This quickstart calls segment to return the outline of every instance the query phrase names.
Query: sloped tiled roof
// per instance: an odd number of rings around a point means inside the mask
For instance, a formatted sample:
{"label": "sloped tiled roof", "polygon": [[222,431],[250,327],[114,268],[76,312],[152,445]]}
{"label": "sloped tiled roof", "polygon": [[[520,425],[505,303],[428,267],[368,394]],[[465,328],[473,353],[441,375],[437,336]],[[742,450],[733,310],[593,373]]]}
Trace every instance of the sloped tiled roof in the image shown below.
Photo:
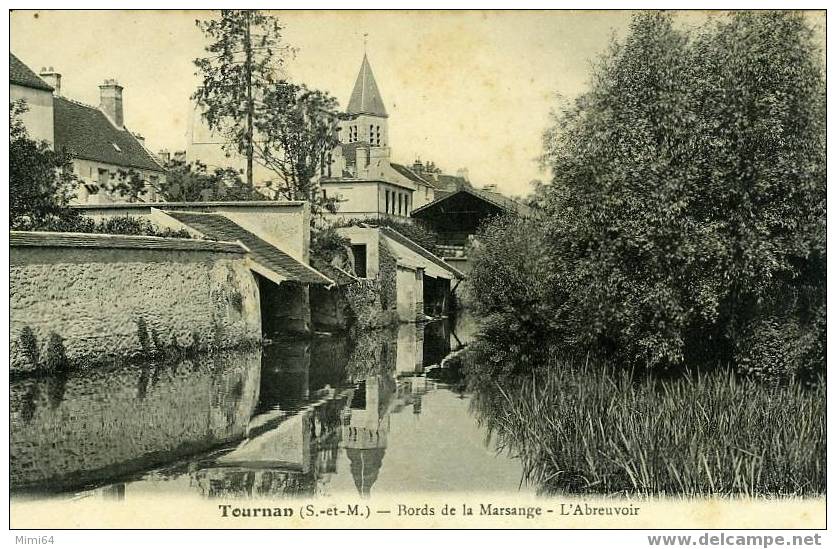
{"label": "sloped tiled roof", "polygon": [[532,211],[530,207],[522,203],[498,193],[470,187],[464,187],[456,191],[447,193],[442,193],[442,196],[431,202],[413,210],[411,215],[415,215],[432,208],[454,196],[463,193],[469,194],[493,205],[509,213],[515,213],[522,216],[527,216],[531,215]]}
{"label": "sloped tiled roof", "polygon": [[442,259],[396,230],[387,226],[379,226],[382,234],[408,248],[451,273],[456,277],[463,280],[466,276],[460,271],[446,262]]}
{"label": "sloped tiled roof", "polygon": [[96,108],[61,97],[54,97],[54,124],[56,149],[63,149],[75,157],[125,167],[161,172],[165,171],[127,128],[121,130],[115,127],[103,112]]}
{"label": "sloped tiled roof", "polygon": [[394,163],[390,163],[392,168],[403,176],[410,180],[420,184],[426,185],[431,187],[435,187],[432,181],[425,179],[421,177],[411,169],[403,165]]}
{"label": "sloped tiled roof", "polygon": [[10,58],[9,75],[10,83],[28,87],[52,92],[53,88],[44,81],[32,70],[12,53],[10,52]]}
{"label": "sloped tiled roof", "polygon": [[454,191],[466,187],[471,187],[470,183],[463,177],[441,174],[437,174],[437,188],[448,191]]}
{"label": "sloped tiled roof", "polygon": [[356,163],[356,150],[359,148],[369,148],[370,146],[367,142],[363,141],[355,141],[357,142],[346,143],[342,143],[338,145],[341,148],[343,156],[350,165]]}
{"label": "sloped tiled roof", "polygon": [[353,115],[362,114],[369,114],[384,117],[388,116],[370,66],[367,56],[364,55],[360,70],[351,95],[346,112]]}
{"label": "sloped tiled roof", "polygon": [[311,264],[315,269],[334,281],[337,285],[342,286],[356,282],[360,279],[347,271],[329,264],[329,263],[317,259],[313,257],[311,259]]}
{"label": "sloped tiled roof", "polygon": [[239,241],[249,249],[251,258],[258,263],[287,279],[303,283],[324,284],[330,285],[334,282],[314,269],[302,263],[278,248],[243,228],[221,214],[209,213],[196,213],[167,210],[164,213],[197,231],[209,238],[232,242]]}

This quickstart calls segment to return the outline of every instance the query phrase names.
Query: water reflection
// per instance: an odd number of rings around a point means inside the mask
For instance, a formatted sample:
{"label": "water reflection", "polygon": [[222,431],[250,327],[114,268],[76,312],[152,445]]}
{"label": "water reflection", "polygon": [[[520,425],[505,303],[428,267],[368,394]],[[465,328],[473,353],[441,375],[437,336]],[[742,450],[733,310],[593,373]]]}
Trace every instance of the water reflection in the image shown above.
{"label": "water reflection", "polygon": [[[65,381],[65,404],[51,414],[48,394],[60,392],[40,381],[16,388],[18,431],[28,432],[29,445],[13,438],[14,469],[22,480],[27,457],[66,432],[76,441],[75,446],[64,444],[50,460],[66,454],[77,457],[55,461],[60,472],[29,476],[29,485],[60,476],[77,480],[82,471],[90,471],[84,478],[102,486],[76,495],[117,499],[134,495],[176,491],[211,498],[281,497],[338,494],[370,495],[381,492],[518,490],[521,473],[520,464],[485,445],[486,435],[468,411],[469,395],[439,380],[459,375],[449,357],[463,347],[469,334],[451,322],[435,322],[424,325],[402,325],[395,329],[364,333],[352,340],[336,337],[277,343],[264,349],[263,354],[208,364],[181,364],[174,370],[149,366],[134,368],[129,375],[121,370],[84,374],[98,380],[81,393],[74,378]],[[124,468],[131,455],[158,455],[156,447],[181,448],[198,439],[207,447],[185,446],[186,451],[159,461],[137,463],[133,477],[122,475],[118,483],[103,481]],[[114,468],[107,472],[86,462],[106,460]],[[51,425],[33,433],[25,421]],[[110,436],[95,435],[110,426]]]}
{"label": "water reflection", "polygon": [[12,381],[10,385],[10,474],[13,487],[58,490],[81,485],[116,474],[145,469],[187,452],[196,452],[246,435],[249,419],[257,402],[260,372],[260,351],[223,353],[197,360],[185,360],[176,364],[117,365],[41,378]]}

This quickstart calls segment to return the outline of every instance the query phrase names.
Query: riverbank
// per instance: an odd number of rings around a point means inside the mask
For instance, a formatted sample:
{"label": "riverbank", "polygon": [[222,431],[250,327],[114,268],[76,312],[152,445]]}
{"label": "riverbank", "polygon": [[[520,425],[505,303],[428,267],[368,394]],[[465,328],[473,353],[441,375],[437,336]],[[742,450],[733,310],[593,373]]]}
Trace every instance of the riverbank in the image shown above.
{"label": "riverbank", "polygon": [[573,367],[555,358],[534,373],[498,382],[477,372],[483,357],[474,351],[464,354],[465,369],[471,371],[471,385],[475,385],[474,410],[503,448],[522,459],[526,479],[547,493],[621,494],[697,496],[819,496],[826,492],[825,386],[805,387],[798,384],[772,387],[722,371],[664,379],[637,376],[590,364]]}

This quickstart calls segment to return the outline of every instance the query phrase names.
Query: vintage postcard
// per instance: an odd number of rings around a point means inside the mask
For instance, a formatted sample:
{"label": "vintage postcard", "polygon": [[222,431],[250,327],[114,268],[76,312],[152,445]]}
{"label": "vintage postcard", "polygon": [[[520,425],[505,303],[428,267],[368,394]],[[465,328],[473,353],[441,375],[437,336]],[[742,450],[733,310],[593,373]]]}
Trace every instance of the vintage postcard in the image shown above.
{"label": "vintage postcard", "polygon": [[[19,10],[9,11],[9,472],[11,529],[383,529],[698,529],[691,539],[647,539],[648,545],[822,545],[826,505],[826,11],[198,10]],[[740,529],[793,531],[752,541]]]}

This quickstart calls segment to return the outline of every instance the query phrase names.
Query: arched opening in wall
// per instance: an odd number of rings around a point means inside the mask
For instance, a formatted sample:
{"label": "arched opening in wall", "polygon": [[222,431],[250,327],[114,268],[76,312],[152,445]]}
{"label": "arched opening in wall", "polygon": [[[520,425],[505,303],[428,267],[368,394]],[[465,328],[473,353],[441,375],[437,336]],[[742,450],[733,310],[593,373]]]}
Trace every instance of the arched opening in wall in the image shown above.
{"label": "arched opening in wall", "polygon": [[308,286],[297,282],[289,281],[284,281],[278,284],[257,273],[253,273],[258,282],[261,307],[262,333],[265,338],[270,339],[280,338],[287,335],[304,334],[310,333],[311,327],[311,317]]}
{"label": "arched opening in wall", "polygon": [[423,297],[424,313],[429,316],[435,317],[447,314],[451,309],[451,280],[444,278],[434,277],[424,274],[423,281]]}

